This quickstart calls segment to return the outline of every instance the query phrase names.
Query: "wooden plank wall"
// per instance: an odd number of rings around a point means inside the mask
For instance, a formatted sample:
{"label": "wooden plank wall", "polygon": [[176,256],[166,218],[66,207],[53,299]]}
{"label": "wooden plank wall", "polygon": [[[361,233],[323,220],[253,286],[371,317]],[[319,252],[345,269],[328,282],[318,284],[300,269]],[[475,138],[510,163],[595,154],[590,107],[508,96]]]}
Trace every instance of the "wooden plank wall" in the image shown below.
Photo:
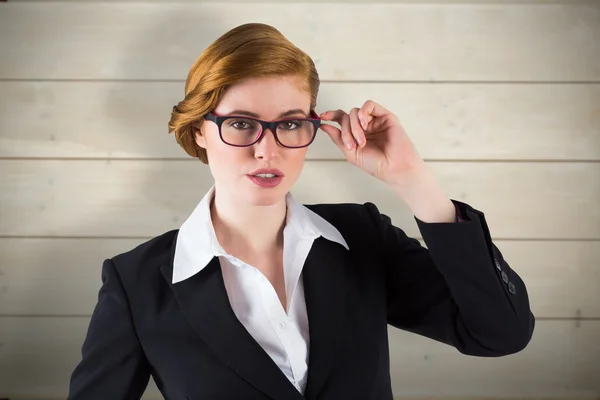
{"label": "wooden plank wall", "polygon": [[[237,3],[165,2],[10,2],[0,5],[0,397],[29,398],[65,398],[70,374],[80,357],[80,349],[99,290],[101,261],[180,224],[212,183],[207,167],[187,157],[166,130],[170,109],[182,98],[185,77],[193,61],[210,42],[232,27],[252,20],[272,24],[315,59],[323,82],[317,111],[333,108],[348,109],[372,98],[397,113],[422,155],[434,169],[450,195],[485,212],[495,241],[528,286],[538,326],[530,346],[519,354],[497,359],[465,357],[452,348],[393,328],[390,332],[394,391],[397,397],[600,398],[600,105],[600,4],[596,1],[404,1],[328,3],[255,2],[248,0]],[[374,202],[411,236],[420,237],[410,211],[384,186],[347,164],[324,133],[309,150],[306,167],[293,194],[304,202]],[[160,398],[153,384],[144,398]]]}

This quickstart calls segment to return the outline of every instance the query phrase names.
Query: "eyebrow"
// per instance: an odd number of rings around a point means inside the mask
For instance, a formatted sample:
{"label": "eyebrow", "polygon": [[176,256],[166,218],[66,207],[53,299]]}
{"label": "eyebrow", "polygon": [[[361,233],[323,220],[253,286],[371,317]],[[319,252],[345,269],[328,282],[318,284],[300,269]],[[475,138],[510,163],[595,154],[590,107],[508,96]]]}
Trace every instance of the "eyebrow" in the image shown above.
{"label": "eyebrow", "polygon": [[[243,110],[234,110],[229,113],[224,115],[230,116],[231,115],[244,115],[259,119],[260,119],[259,115],[255,113],[249,111]],[[306,117],[308,117],[308,115],[304,110],[300,109],[294,109],[281,113],[278,117],[278,119],[283,118],[287,116],[298,114],[302,114]]]}

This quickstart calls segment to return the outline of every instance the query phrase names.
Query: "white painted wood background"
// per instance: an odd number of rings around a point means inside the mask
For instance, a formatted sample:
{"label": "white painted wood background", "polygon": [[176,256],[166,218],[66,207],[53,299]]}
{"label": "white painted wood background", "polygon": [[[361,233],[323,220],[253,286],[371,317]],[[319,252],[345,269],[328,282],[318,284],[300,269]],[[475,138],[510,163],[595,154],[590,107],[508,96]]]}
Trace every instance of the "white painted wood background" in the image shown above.
{"label": "white painted wood background", "polygon": [[[255,20],[272,24],[314,58],[323,82],[317,110],[358,106],[369,97],[397,113],[422,156],[430,163],[451,197],[465,201],[485,213],[495,242],[528,286],[538,325],[530,347],[518,354],[493,360],[464,356],[451,347],[391,328],[393,389],[396,397],[600,398],[600,74],[600,3],[596,1],[449,1],[349,1],[345,3],[254,1],[207,3],[190,0],[176,4],[153,0],[130,2],[0,2],[0,398],[64,398],[98,294],[101,261],[182,223],[212,182],[208,168],[186,156],[166,130],[171,107],[182,98],[187,71],[203,49],[229,28]],[[304,172],[293,192],[303,202],[374,202],[410,235],[421,237],[409,211],[386,187],[347,163],[323,134],[310,149]],[[144,398],[161,398],[152,384]]]}

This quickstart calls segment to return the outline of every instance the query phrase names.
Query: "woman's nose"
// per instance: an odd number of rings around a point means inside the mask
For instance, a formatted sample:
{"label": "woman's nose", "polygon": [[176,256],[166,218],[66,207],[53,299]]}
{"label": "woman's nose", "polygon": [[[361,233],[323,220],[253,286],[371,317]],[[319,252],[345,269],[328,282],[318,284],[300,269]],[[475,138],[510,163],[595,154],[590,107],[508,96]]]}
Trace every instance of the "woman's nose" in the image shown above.
{"label": "woman's nose", "polygon": [[269,159],[278,156],[281,146],[277,142],[274,134],[271,129],[267,129],[263,132],[262,136],[258,142],[254,144],[255,156],[263,158],[267,158]]}

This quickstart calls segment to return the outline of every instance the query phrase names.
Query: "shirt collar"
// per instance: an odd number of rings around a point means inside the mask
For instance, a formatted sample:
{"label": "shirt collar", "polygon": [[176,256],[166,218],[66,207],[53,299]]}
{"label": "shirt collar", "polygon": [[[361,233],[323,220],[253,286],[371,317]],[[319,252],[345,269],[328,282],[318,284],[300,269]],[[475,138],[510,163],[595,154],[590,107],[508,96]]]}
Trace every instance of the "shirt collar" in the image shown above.
{"label": "shirt collar", "polygon": [[[176,241],[173,270],[173,284],[185,280],[199,272],[216,256],[223,256],[227,254],[218,243],[210,215],[210,203],[215,191],[215,186],[213,185],[180,228]],[[321,236],[331,241],[339,243],[349,250],[348,245],[339,231],[329,222],[314,212],[295,200],[292,194],[288,192],[285,199],[287,207],[286,224],[291,225],[300,236],[309,239],[314,239]]]}

